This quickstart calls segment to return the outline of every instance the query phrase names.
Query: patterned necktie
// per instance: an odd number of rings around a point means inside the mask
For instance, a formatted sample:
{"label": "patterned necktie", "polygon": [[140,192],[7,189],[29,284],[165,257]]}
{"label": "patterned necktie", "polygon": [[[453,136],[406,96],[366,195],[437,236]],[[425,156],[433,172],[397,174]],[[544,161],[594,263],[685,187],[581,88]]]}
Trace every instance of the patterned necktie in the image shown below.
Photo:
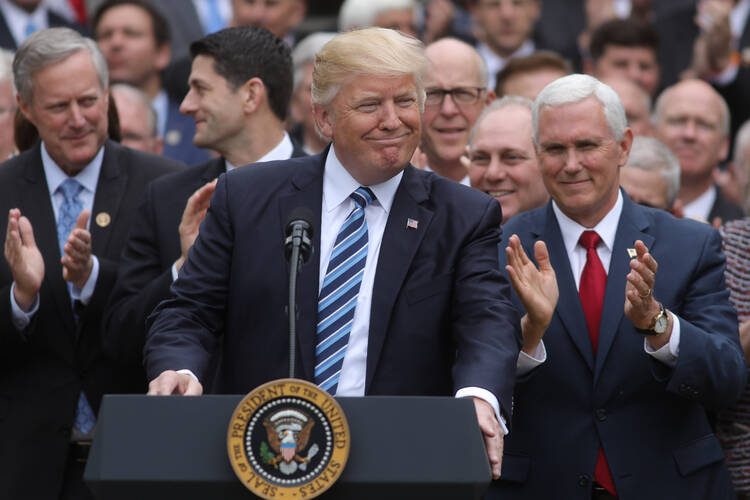
{"label": "patterned necktie", "polygon": [[58,187],[58,191],[63,194],[64,200],[58,211],[57,232],[61,257],[63,254],[63,248],[67,240],[68,236],[74,227],[78,216],[82,210],[83,206],[79,198],[80,194],[84,188],[76,179],[68,178]]}
{"label": "patterned necktie", "polygon": [[[605,293],[607,276],[596,249],[601,240],[600,236],[594,231],[587,230],[583,232],[578,243],[587,250],[587,260],[581,275],[579,287],[579,295],[583,309],[594,353],[597,354],[599,330]],[[599,447],[594,474],[595,481],[607,490],[611,494],[616,496],[615,486],[602,447]]]}
{"label": "patterned necktie", "polygon": [[355,201],[355,207],[344,222],[337,235],[319,296],[316,352],[315,383],[332,394],[335,394],[351,329],[360,286],[364,272],[368,248],[368,231],[365,216],[365,207],[375,199],[374,194],[367,187],[360,187],[349,196]]}
{"label": "patterned necktie", "polygon": [[[83,206],[79,198],[80,194],[84,188],[79,182],[72,178],[68,178],[58,187],[58,191],[63,194],[64,200],[58,211],[57,232],[61,257],[63,254],[63,248],[67,240],[68,236],[74,227],[78,216],[82,210]],[[79,396],[74,424],[74,428],[79,432],[85,435],[89,433],[94,426],[95,418],[93,411],[88,401],[84,392],[82,391]],[[68,283],[69,292],[72,285]]]}

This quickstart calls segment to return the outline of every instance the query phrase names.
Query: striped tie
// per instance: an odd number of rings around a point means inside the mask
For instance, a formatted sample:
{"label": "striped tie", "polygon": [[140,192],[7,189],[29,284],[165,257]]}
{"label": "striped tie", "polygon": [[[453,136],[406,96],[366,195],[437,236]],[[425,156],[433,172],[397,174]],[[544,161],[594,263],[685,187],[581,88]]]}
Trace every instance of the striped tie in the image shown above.
{"label": "striped tie", "polygon": [[365,207],[376,198],[369,188],[360,187],[349,196],[355,201],[355,207],[346,219],[338,233],[330,258],[319,297],[316,353],[315,384],[335,395],[352,324],[357,298],[365,267],[368,245],[368,231],[365,216]]}

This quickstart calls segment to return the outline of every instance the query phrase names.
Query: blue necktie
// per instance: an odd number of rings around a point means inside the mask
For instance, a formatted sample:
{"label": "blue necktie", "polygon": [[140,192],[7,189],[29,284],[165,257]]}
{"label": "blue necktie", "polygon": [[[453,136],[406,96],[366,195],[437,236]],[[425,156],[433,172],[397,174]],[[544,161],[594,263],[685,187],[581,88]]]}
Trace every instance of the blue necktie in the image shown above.
{"label": "blue necktie", "polygon": [[204,19],[204,30],[206,35],[216,32],[224,28],[225,24],[219,10],[218,0],[206,0],[208,17]]}
{"label": "blue necktie", "polygon": [[349,196],[355,201],[355,207],[344,222],[337,235],[319,296],[316,352],[315,383],[332,394],[335,394],[351,329],[360,286],[364,272],[368,247],[368,232],[365,215],[365,207],[375,199],[374,194],[367,187],[360,187]]}
{"label": "blue necktie", "polygon": [[29,19],[26,25],[25,32],[25,37],[27,37],[34,33],[37,29],[35,24],[34,23],[31,19]]}
{"label": "blue necktie", "polygon": [[[58,211],[57,231],[61,257],[63,254],[63,248],[67,240],[68,236],[74,227],[78,216],[82,210],[83,206],[79,198],[80,194],[84,188],[79,182],[72,178],[68,178],[58,187],[58,191],[63,194],[64,200]],[[95,418],[93,411],[87,400],[85,393],[82,391],[79,396],[74,424],[75,429],[84,434],[88,434],[94,426]],[[67,283],[70,293],[71,284]]]}

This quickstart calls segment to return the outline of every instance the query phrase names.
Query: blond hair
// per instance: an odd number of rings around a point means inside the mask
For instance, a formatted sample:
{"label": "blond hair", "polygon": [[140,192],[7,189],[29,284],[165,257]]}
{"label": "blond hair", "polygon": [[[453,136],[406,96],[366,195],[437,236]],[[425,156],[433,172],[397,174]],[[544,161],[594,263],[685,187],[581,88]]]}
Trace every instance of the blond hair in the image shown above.
{"label": "blond hair", "polygon": [[355,30],[338,35],[330,41],[316,54],[313,73],[312,94],[312,103],[324,106],[331,102],[344,83],[353,78],[363,75],[394,77],[413,75],[415,80],[420,108],[424,102],[424,90],[422,80],[423,73],[427,63],[422,42],[391,29],[379,28],[367,28],[360,30]]}

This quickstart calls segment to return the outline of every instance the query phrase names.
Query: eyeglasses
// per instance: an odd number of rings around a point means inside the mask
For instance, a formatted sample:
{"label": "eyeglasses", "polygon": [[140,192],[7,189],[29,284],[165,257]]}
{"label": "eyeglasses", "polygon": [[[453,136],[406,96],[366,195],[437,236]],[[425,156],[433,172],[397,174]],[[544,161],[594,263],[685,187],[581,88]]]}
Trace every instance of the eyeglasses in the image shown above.
{"label": "eyeglasses", "polygon": [[458,87],[451,89],[444,89],[436,88],[426,90],[425,106],[441,106],[446,95],[450,95],[453,101],[457,106],[468,105],[476,103],[481,95],[486,89],[482,87]]}

